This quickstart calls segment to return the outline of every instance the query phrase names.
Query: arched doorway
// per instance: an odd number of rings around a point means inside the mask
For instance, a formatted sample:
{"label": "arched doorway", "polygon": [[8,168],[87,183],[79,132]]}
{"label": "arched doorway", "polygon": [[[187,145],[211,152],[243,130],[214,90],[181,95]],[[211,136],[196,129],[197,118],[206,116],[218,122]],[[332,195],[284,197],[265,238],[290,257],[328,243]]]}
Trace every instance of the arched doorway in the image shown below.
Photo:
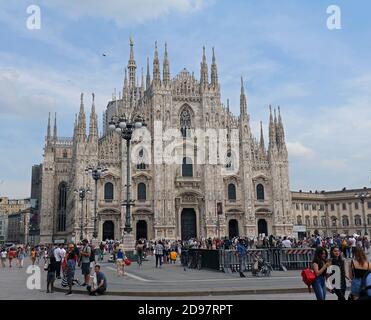
{"label": "arched doorway", "polygon": [[182,210],[181,217],[181,236],[182,240],[190,240],[188,239],[193,238],[197,237],[197,236],[196,214],[194,209],[190,209],[186,208]]}
{"label": "arched doorway", "polygon": [[231,219],[229,222],[229,236],[230,238],[237,237],[239,236],[238,223],[239,222],[235,219]]}
{"label": "arched doorway", "polygon": [[114,225],[113,221],[105,221],[103,224],[103,233],[102,240],[105,241],[107,239],[114,239]]}
{"label": "arched doorway", "polygon": [[267,237],[268,233],[268,229],[267,222],[265,219],[259,219],[258,222],[258,234],[262,234],[263,232]]}
{"label": "arched doorway", "polygon": [[137,240],[142,239],[146,239],[148,238],[147,229],[147,222],[144,220],[139,220],[136,225],[136,238]]}

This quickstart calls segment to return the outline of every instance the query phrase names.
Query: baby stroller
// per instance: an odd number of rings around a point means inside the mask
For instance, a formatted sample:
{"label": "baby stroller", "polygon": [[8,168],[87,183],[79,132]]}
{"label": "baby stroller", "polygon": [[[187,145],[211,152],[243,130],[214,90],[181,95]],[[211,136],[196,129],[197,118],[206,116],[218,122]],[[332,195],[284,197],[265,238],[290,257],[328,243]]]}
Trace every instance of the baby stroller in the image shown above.
{"label": "baby stroller", "polygon": [[252,266],[252,275],[257,277],[264,276],[268,277],[270,276],[273,269],[270,263],[264,260],[264,258],[259,254],[254,254],[253,258],[254,260],[254,262]]}

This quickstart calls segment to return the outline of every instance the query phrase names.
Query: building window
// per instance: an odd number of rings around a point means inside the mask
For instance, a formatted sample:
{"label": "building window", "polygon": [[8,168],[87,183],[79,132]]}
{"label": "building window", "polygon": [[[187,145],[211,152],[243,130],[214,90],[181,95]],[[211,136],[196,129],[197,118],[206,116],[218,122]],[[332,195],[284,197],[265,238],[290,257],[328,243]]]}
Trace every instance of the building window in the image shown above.
{"label": "building window", "polygon": [[297,223],[298,225],[302,225],[302,218],[299,214],[299,216],[297,216]]}
{"label": "building window", "polygon": [[367,205],[368,209],[371,209],[371,201],[367,202]]}
{"label": "building window", "polygon": [[312,204],[312,210],[316,210],[316,204]]}
{"label": "building window", "polygon": [[229,183],[231,184],[228,184],[228,200],[233,201],[237,200],[236,199],[236,188],[234,184],[233,183]]}
{"label": "building window", "polygon": [[343,216],[342,219],[342,224],[345,228],[345,226],[349,226],[349,220],[348,216]]}
{"label": "building window", "polygon": [[331,223],[333,227],[336,227],[337,225],[337,218],[334,216],[332,216],[331,219]]}
{"label": "building window", "polygon": [[331,211],[334,211],[335,209],[335,205],[333,204],[330,205]]}
{"label": "building window", "polygon": [[191,125],[191,118],[190,114],[188,110],[183,110],[180,115],[180,128],[182,137],[186,137],[189,136]]}
{"label": "building window", "polygon": [[192,177],[193,175],[193,166],[192,161],[189,157],[185,157],[183,158],[182,171],[182,176],[185,177]]}
{"label": "building window", "polygon": [[358,210],[359,208],[359,203],[357,202],[355,202],[354,205],[355,210]]}
{"label": "building window", "polygon": [[321,217],[321,225],[322,227],[326,227],[326,218],[325,217]]}
{"label": "building window", "polygon": [[137,188],[138,200],[139,201],[146,201],[146,185],[143,183],[139,183]]}
{"label": "building window", "polygon": [[63,151],[63,158],[67,158],[68,156],[67,150],[65,148]]}
{"label": "building window", "polygon": [[361,216],[357,215],[354,217],[355,225],[358,226],[362,225],[362,221]]}
{"label": "building window", "polygon": [[264,200],[265,197],[264,192],[264,186],[262,184],[258,184],[256,188],[257,196],[257,200]]}
{"label": "building window", "polygon": [[306,226],[308,226],[309,228],[310,224],[310,217],[308,216],[305,217],[305,222]]}
{"label": "building window", "polygon": [[322,203],[320,206],[320,211],[324,211],[324,205]]}
{"label": "building window", "polygon": [[368,215],[367,218],[367,224],[370,225],[371,225],[371,215]]}
{"label": "building window", "polygon": [[305,211],[309,210],[309,205],[308,204],[304,204],[304,210],[307,210]]}
{"label": "building window", "polygon": [[66,231],[66,217],[67,197],[67,184],[63,181],[59,186],[58,210],[58,220],[57,231],[62,232]]}
{"label": "building window", "polygon": [[346,203],[342,203],[342,210],[347,210],[347,206]]}
{"label": "building window", "polygon": [[300,210],[300,206],[297,202],[296,205],[296,210]]}
{"label": "building window", "polygon": [[104,198],[106,202],[111,202],[113,200],[114,196],[114,188],[112,183],[111,182],[107,182],[105,185],[104,190]]}
{"label": "building window", "polygon": [[314,226],[318,226],[318,218],[319,217],[315,216],[313,218],[313,224]]}

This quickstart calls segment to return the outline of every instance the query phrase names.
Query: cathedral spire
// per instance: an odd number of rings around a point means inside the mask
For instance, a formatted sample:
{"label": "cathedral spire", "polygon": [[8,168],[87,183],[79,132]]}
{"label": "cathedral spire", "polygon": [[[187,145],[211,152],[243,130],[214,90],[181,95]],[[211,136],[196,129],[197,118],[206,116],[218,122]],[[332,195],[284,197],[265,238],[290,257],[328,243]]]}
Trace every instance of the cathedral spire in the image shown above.
{"label": "cathedral spire", "polygon": [[208,69],[206,57],[205,50],[205,46],[203,46],[203,53],[201,65],[200,78],[200,82],[203,87],[207,86],[209,80],[208,79]]}
{"label": "cathedral spire", "polygon": [[153,80],[154,84],[159,84],[161,80],[160,79],[160,65],[159,61],[157,45],[157,40],[155,43],[155,50],[153,64]]}
{"label": "cathedral spire", "polygon": [[79,141],[84,142],[86,141],[86,119],[84,109],[83,97],[83,93],[81,93],[80,104],[80,109],[78,119],[78,137]]}
{"label": "cathedral spire", "polygon": [[265,151],[265,146],[264,139],[263,130],[262,121],[260,121],[260,147],[262,151]]}
{"label": "cathedral spire", "polygon": [[51,131],[50,116],[50,111],[49,113],[48,120],[47,131],[46,144],[49,145],[51,144]]}
{"label": "cathedral spire", "polygon": [[144,72],[142,67],[141,72],[141,96],[143,99],[145,89],[144,78]]}
{"label": "cathedral spire", "polygon": [[132,87],[130,88],[135,87],[136,71],[136,64],[134,56],[134,42],[131,36],[130,38],[130,58],[128,62],[129,80],[129,86]]}
{"label": "cathedral spire", "polygon": [[55,112],[54,124],[53,137],[54,144],[56,144],[57,140],[57,113]]}
{"label": "cathedral spire", "polygon": [[92,104],[90,116],[89,135],[89,142],[91,142],[98,137],[97,114],[96,116],[95,107],[95,95],[96,94],[92,93]]}
{"label": "cathedral spire", "polygon": [[146,90],[148,90],[150,86],[151,82],[150,72],[149,61],[149,57],[147,57],[147,67],[146,82]]}
{"label": "cathedral spire", "polygon": [[276,144],[276,133],[275,126],[272,114],[272,108],[270,104],[269,106],[270,112],[269,129],[269,149],[271,150]]}
{"label": "cathedral spire", "polygon": [[285,137],[283,125],[280,111],[280,107],[278,105],[278,116],[277,133],[277,139],[279,146],[281,146],[285,145]]}
{"label": "cathedral spire", "polygon": [[167,85],[170,81],[170,69],[168,56],[167,47],[167,43],[165,43],[165,51],[164,55],[163,70],[163,80],[165,85]]}
{"label": "cathedral spire", "polygon": [[214,88],[216,88],[218,85],[218,78],[217,67],[214,48],[213,46],[212,51],[212,57],[211,74],[211,83]]}
{"label": "cathedral spire", "polygon": [[240,115],[242,116],[246,116],[247,114],[247,102],[245,93],[244,89],[244,85],[243,78],[241,75],[241,85],[240,102]]}

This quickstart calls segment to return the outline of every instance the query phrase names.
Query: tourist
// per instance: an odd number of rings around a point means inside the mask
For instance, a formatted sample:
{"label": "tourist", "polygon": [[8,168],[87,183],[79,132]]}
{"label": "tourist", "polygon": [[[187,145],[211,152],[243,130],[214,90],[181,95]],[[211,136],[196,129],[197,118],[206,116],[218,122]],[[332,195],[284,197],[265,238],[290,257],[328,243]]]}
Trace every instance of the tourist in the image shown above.
{"label": "tourist", "polygon": [[354,258],[355,254],[355,250],[357,246],[356,244],[356,240],[354,236],[351,236],[349,239],[349,244],[351,251],[351,258]]}
{"label": "tourist", "polygon": [[369,250],[369,241],[367,237],[365,236],[363,240],[363,247],[366,254],[368,254]]}
{"label": "tourist", "polygon": [[335,246],[331,248],[331,254],[330,252],[331,260],[331,264],[339,267],[341,274],[341,288],[336,288],[332,291],[337,295],[338,299],[338,300],[345,301],[346,283],[345,266],[345,262],[341,255],[341,254],[340,250],[338,246]]}
{"label": "tourist", "polygon": [[11,265],[13,259],[16,257],[16,253],[15,249],[11,248],[10,248],[8,252],[8,256],[9,266],[11,269],[12,265],[12,263]]}
{"label": "tourist", "polygon": [[84,283],[81,285],[84,286],[88,285],[90,278],[90,261],[91,251],[92,251],[89,245],[89,243],[87,239],[84,239],[83,242],[83,247],[81,251],[80,250],[81,263],[81,267],[82,273],[84,277]]}
{"label": "tourist", "polygon": [[62,258],[61,251],[61,246],[63,245],[59,244],[54,250],[54,256],[56,260],[56,277],[57,279],[61,279],[60,272],[61,268],[61,264],[63,260]]}
{"label": "tourist", "polygon": [[35,247],[32,247],[30,255],[33,267],[35,265],[36,259],[36,252]]}
{"label": "tourist", "polygon": [[137,261],[140,268],[142,266],[143,254],[144,250],[142,249],[144,249],[144,245],[141,240],[139,240],[137,246],[136,245]]}
{"label": "tourist", "polygon": [[312,285],[316,296],[317,300],[325,300],[326,298],[326,284],[325,286],[327,268],[331,265],[331,261],[326,262],[327,254],[327,250],[322,247],[317,247],[314,257],[313,262],[313,269],[316,276],[316,278]]}
{"label": "tourist", "polygon": [[124,262],[125,256],[123,249],[120,247],[119,248],[116,255],[116,272],[118,276],[124,276],[125,274],[124,266],[125,266]]}
{"label": "tourist", "polygon": [[1,251],[0,255],[1,259],[1,264],[4,269],[6,266],[6,264],[7,252],[5,248],[2,248]]}
{"label": "tourist", "polygon": [[72,287],[74,280],[75,273],[76,259],[74,252],[74,248],[72,244],[69,249],[69,252],[65,255],[67,256],[66,273],[67,283],[69,287],[69,291],[65,294],[68,295],[72,294]]}
{"label": "tourist", "polygon": [[[18,266],[19,268],[23,268],[24,259],[25,257],[25,253],[22,247],[19,247],[17,253],[17,260]],[[33,260],[33,264],[34,266],[34,262]]]}
{"label": "tourist", "polygon": [[173,247],[170,252],[170,263],[171,263],[175,264],[176,262],[177,256],[177,252],[175,247]]}
{"label": "tourist", "polygon": [[244,244],[244,243],[243,239],[239,239],[239,241],[237,245],[237,251],[239,260],[239,264],[240,268],[239,271],[240,277],[245,277],[244,273],[243,272],[245,271],[246,267],[247,250]]}
{"label": "tourist", "polygon": [[96,264],[95,267],[95,274],[97,283],[96,287],[94,286],[88,285],[87,288],[89,295],[91,295],[95,296],[96,294],[101,295],[103,295],[107,288],[107,280],[105,275],[100,270],[100,265]]}
{"label": "tourist", "polygon": [[365,254],[363,249],[360,247],[356,247],[354,251],[354,255],[349,268],[349,275],[351,282],[351,299],[356,300],[358,299],[360,294],[361,288],[361,282],[364,275],[370,270],[371,270],[371,266]]}
{"label": "tourist", "polygon": [[[57,266],[56,259],[54,256],[51,256],[49,260],[48,266],[47,269],[47,293],[53,293],[54,291],[54,283],[56,274],[56,270]],[[49,288],[50,286],[50,290],[49,292]]]}
{"label": "tourist", "polygon": [[282,247],[285,248],[291,248],[292,246],[292,244],[290,240],[285,236],[282,242]]}
{"label": "tourist", "polygon": [[156,264],[156,269],[159,265],[160,269],[162,266],[162,260],[164,252],[164,248],[161,242],[162,241],[158,241],[155,246],[155,250]]}

